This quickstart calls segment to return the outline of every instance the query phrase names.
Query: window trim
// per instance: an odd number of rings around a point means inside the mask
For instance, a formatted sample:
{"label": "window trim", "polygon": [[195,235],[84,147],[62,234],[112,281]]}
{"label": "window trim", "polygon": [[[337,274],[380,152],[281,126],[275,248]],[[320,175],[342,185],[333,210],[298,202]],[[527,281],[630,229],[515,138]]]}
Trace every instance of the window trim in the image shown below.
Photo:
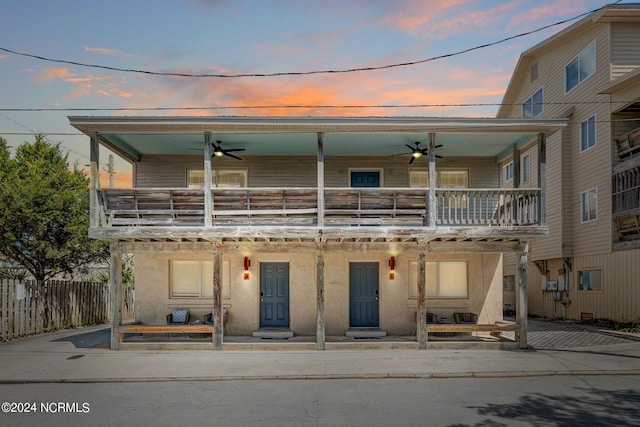
{"label": "window trim", "polygon": [[509,162],[505,164],[503,168],[504,172],[504,182],[508,182],[513,180],[514,176],[514,163],[513,161],[509,161]]}
{"label": "window trim", "polygon": [[[541,87],[533,93],[528,99],[523,102],[522,107],[522,118],[534,118],[540,115],[544,110],[544,89],[545,88]],[[540,93],[541,102],[533,104],[534,98]],[[525,114],[526,108],[530,108],[531,112],[530,114]],[[539,108],[539,112],[535,113],[535,108]]]}
{"label": "window trim", "polygon": [[[574,57],[564,68],[565,72],[564,73],[565,86],[564,84],[565,94],[567,94],[577,87],[583,82],[596,73],[597,65],[597,57],[596,44],[594,39]],[[570,88],[568,88],[567,69],[572,65],[577,62],[578,67],[580,67],[580,58],[593,47],[593,72],[588,75],[581,78],[580,75],[580,68],[578,70],[578,79],[576,83]]]}
{"label": "window trim", "polygon": [[[425,298],[433,300],[469,300],[469,261],[466,259],[427,259],[425,263]],[[466,274],[465,296],[440,296],[440,271],[439,266],[444,263],[464,263]],[[409,260],[409,287],[408,291],[409,299],[417,299],[418,267],[418,259]],[[427,295],[427,279],[426,275],[428,270],[428,264],[436,264],[438,269],[437,287],[438,291],[438,296],[431,296]]]}
{"label": "window trim", "polygon": [[[503,275],[503,292],[515,292],[516,288],[515,277],[514,273],[510,275]],[[507,288],[507,279],[508,277],[512,277],[513,279],[513,287],[511,288]]]}
{"label": "window trim", "polygon": [[[597,123],[596,114],[593,114],[585,120],[580,123],[580,152],[582,153],[591,150],[597,146]],[[583,140],[584,130],[583,132],[583,127],[586,123],[588,130],[589,126],[589,121],[593,119],[593,144],[588,146],[584,147]],[[590,132],[587,137],[591,136]],[[587,143],[589,142],[587,139]]]}
{"label": "window trim", "polygon": [[[248,168],[237,168],[229,167],[213,168],[213,166],[211,170],[212,174],[212,179],[211,188],[226,188],[224,187],[218,187],[218,179],[220,171],[228,171],[241,172],[244,176],[244,186],[237,188],[246,188],[248,185]],[[191,189],[202,189],[204,184],[200,185],[189,185],[189,173],[199,171],[204,172],[204,168],[194,167],[187,167],[185,175],[185,187]]]}
{"label": "window trim", "polygon": [[[595,187],[580,193],[580,217],[581,223],[586,223],[594,221],[598,219],[598,192],[597,187]],[[592,219],[589,214],[590,210],[587,213],[587,219],[585,219],[585,196],[593,191],[595,194],[594,201],[595,199],[595,213]]]}
{"label": "window trim", "polygon": [[[599,293],[603,292],[604,284],[604,276],[602,267],[592,267],[588,268],[582,268],[577,270],[577,278],[576,276],[577,290],[580,292]],[[600,273],[600,289],[582,289],[580,281],[581,277],[581,273],[588,272],[593,272],[598,270]]]}
{"label": "window trim", "polygon": [[[214,296],[203,296],[202,281],[203,263],[213,263],[213,260],[191,259],[169,259],[169,284],[168,288],[170,300],[183,300],[187,299],[206,300],[212,300]],[[198,263],[199,267],[199,289],[198,296],[192,295],[179,296],[173,294],[173,274],[174,264],[175,262]],[[222,298],[226,299],[230,298],[230,260],[222,260],[221,270],[222,280]]]}

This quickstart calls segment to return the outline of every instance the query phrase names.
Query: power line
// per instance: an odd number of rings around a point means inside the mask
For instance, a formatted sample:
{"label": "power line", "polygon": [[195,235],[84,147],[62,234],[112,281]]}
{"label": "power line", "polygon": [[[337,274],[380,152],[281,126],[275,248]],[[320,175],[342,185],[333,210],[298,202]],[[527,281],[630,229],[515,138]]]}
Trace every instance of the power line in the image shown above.
{"label": "power line", "polygon": [[[0,47],[0,51],[2,51],[12,54],[50,62],[122,72],[161,76],[197,78],[229,78],[252,77],[267,77],[296,76],[322,74],[334,74],[373,71],[411,66],[422,64],[446,58],[457,56],[474,51],[497,45],[515,39],[523,37],[540,32],[547,29],[573,21],[598,11],[607,6],[603,6],[567,19],[543,26],[537,29],[504,38],[497,41],[480,45],[450,53],[436,56],[420,60],[377,66],[361,67],[333,70],[317,70],[298,72],[250,73],[230,74],[197,74],[154,71],[130,68],[122,68],[110,66],[85,63],[61,59],[55,59],[33,54],[11,50],[7,48]],[[623,0],[618,0],[610,4],[617,4]]]}
{"label": "power line", "polygon": [[[306,105],[302,104],[282,105],[227,106],[174,107],[124,107],[102,108],[84,108],[80,107],[72,108],[59,107],[19,108],[0,108],[0,112],[60,112],[64,111],[68,112],[89,111],[173,111],[219,110],[232,109],[244,110],[259,109],[344,109],[355,108],[359,109],[400,108],[417,108],[470,107],[505,106],[522,106],[524,103],[456,103],[450,104],[440,103],[436,104],[422,103],[417,103],[413,104],[354,104],[336,105],[332,104],[322,105]],[[617,104],[628,104],[640,102],[637,100],[616,100],[615,102],[609,101],[587,101],[553,102],[534,103],[535,106],[590,105]]]}

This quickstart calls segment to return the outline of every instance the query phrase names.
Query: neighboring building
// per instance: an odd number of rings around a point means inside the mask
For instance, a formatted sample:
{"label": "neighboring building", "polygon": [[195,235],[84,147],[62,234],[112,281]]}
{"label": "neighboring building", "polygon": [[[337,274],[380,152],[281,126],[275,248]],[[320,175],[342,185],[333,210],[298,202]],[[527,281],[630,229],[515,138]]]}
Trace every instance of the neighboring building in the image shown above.
{"label": "neighboring building", "polygon": [[[640,314],[640,4],[608,5],[523,53],[516,67],[497,117],[502,118],[528,118],[537,119],[566,117],[570,125],[547,141],[546,166],[547,222],[550,238],[535,241],[531,244],[528,297],[530,314],[552,318],[563,317],[574,319],[604,318],[622,321],[637,319]],[[525,144],[500,159],[501,187],[516,188],[539,188],[536,172],[539,154],[534,144]],[[513,287],[517,267],[514,256],[506,256],[504,270],[505,308],[515,307]]]}
{"label": "neighboring building", "polygon": [[[92,172],[90,237],[111,242],[113,273],[118,271],[122,253],[135,253],[136,320],[149,324],[164,324],[167,313],[174,309],[189,309],[196,320],[227,307],[230,314],[225,328],[229,335],[250,335],[266,327],[316,338],[316,348],[324,348],[325,338],[368,331],[409,336],[417,332],[418,347],[426,347],[424,328],[427,312],[451,318],[454,312],[473,312],[482,324],[502,320],[503,252],[517,254],[525,261],[529,242],[549,234],[544,219],[546,193],[539,189],[510,189],[501,184],[498,160],[515,146],[534,146],[544,154],[546,144],[558,146],[566,119],[495,119],[247,117],[70,117],[71,124],[90,137]],[[97,188],[99,143],[133,162],[134,189]],[[526,345],[526,309],[519,314],[521,345]],[[543,156],[530,159],[531,170],[544,173]],[[113,295],[123,292],[118,274],[111,274]],[[218,322],[214,348],[222,348],[222,328]],[[117,334],[121,319],[115,313],[111,334]],[[526,292],[521,292],[522,304],[526,306]],[[526,261],[520,264],[526,274]]]}

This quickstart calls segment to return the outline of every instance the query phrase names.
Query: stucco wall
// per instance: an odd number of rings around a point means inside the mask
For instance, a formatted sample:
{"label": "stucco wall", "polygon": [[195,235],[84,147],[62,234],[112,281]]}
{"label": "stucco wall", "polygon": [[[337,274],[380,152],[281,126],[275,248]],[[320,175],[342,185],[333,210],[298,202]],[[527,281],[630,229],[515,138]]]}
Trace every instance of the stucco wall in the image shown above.
{"label": "stucco wall", "polygon": [[[415,331],[416,299],[410,297],[409,277],[410,261],[419,258],[415,253],[396,254],[395,278],[391,280],[389,276],[388,260],[390,255],[381,253],[347,252],[332,253],[326,252],[325,257],[325,314],[326,336],[343,336],[349,327],[349,266],[351,262],[379,262],[379,304],[380,328],[391,335],[412,335]],[[314,253],[252,253],[249,281],[243,278],[243,254],[225,254],[222,259],[230,261],[230,283],[229,298],[223,298],[223,306],[229,308],[228,335],[248,335],[259,328],[260,293],[260,279],[259,274],[261,262],[289,262],[290,320],[290,329],[297,335],[315,336],[316,316],[316,259]],[[136,320],[148,324],[164,324],[166,314],[176,308],[189,308],[194,320],[200,319],[212,309],[212,299],[182,298],[169,298],[170,260],[184,259],[195,260],[212,260],[212,255],[205,252],[195,253],[155,253],[145,252],[136,254]],[[427,311],[452,318],[452,313],[458,311],[470,311],[478,314],[480,323],[492,323],[502,318],[502,256],[498,254],[443,254],[427,253],[427,260],[466,260],[468,264],[468,298],[458,299],[427,299]]]}

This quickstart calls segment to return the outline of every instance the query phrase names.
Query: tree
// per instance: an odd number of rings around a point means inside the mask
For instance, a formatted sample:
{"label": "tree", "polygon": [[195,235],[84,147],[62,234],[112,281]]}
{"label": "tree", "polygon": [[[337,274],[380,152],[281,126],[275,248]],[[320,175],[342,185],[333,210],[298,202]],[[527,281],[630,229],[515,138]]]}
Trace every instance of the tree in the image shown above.
{"label": "tree", "polygon": [[96,260],[107,259],[106,245],[89,239],[88,233],[89,221],[89,180],[85,173],[76,167],[69,168],[67,155],[63,154],[58,143],[54,145],[47,142],[42,135],[36,135],[34,143],[26,142],[16,149],[15,156],[11,158],[6,140],[0,138],[0,253],[10,260],[23,266],[39,284],[59,273],[69,273]]}

